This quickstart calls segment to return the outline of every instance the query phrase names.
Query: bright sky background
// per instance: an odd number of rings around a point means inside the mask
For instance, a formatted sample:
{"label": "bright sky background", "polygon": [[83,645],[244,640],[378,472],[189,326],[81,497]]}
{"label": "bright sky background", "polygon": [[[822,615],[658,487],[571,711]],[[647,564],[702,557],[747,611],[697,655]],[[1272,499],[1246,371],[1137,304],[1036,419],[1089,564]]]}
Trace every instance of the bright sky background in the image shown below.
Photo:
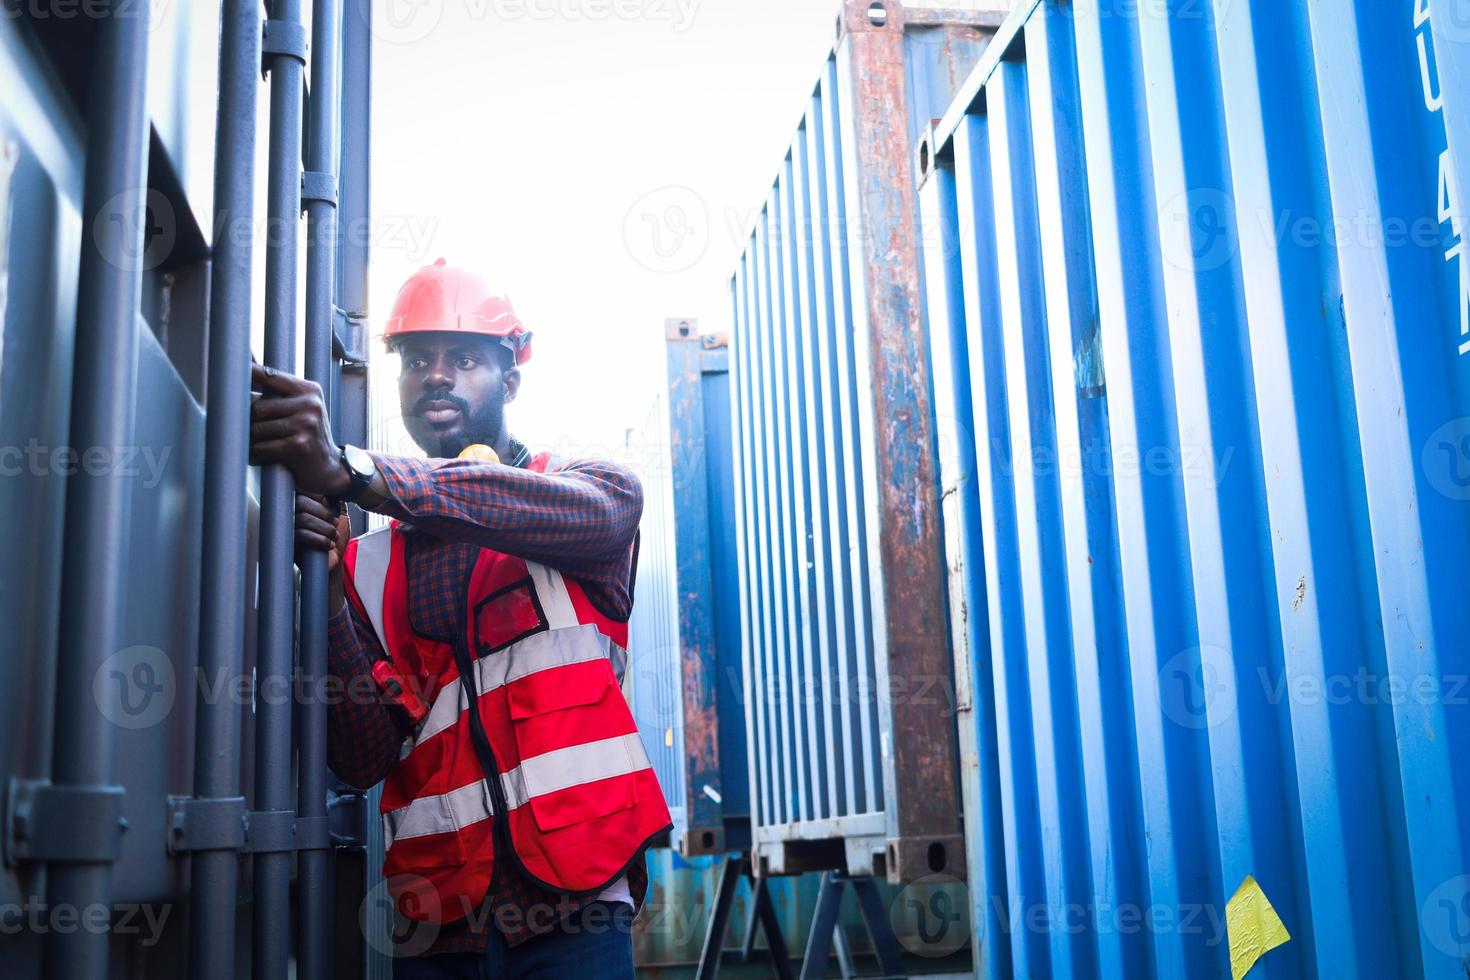
{"label": "bright sky background", "polygon": [[[747,229],[775,175],[833,39],[837,0],[386,0],[376,3],[373,159],[374,252],[371,309],[376,334],[403,279],[438,256],[475,268],[504,285],[536,341],[521,395],[509,413],[512,431],[528,443],[568,454],[614,455],[629,427],[641,425],[664,382],[664,318],[698,316],[702,330],[729,330],[728,282]],[[374,346],[377,417],[396,418],[395,359]]]}

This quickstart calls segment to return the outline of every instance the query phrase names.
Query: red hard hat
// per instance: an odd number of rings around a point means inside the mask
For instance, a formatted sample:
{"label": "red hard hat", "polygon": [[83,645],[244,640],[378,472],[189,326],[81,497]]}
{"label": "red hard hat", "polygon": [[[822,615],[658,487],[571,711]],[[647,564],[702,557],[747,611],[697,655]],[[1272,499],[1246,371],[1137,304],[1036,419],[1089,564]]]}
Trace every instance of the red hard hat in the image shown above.
{"label": "red hard hat", "polygon": [[450,266],[441,257],[432,265],[421,268],[401,287],[381,337],[390,344],[396,338],[408,333],[454,331],[497,337],[515,354],[515,364],[523,364],[530,359],[532,334],[526,330],[514,312],[508,297],[494,289],[481,278],[466,270]]}

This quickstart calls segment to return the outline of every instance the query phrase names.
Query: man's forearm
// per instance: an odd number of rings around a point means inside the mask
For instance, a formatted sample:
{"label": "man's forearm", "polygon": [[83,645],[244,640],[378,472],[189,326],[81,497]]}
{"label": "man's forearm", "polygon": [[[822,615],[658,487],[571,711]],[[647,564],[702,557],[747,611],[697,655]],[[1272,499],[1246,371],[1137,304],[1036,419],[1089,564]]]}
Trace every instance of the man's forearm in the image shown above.
{"label": "man's forearm", "polygon": [[398,750],[407,734],[404,725],[381,697],[371,673],[371,661],[378,647],[376,638],[357,619],[350,607],[343,604],[330,618],[328,630],[328,671],[339,683],[343,696],[333,699],[328,708],[328,766],[343,780],[353,786],[367,788],[382,780],[396,762]]}
{"label": "man's forearm", "polygon": [[433,460],[373,454],[378,469],[373,484],[358,502],[367,508],[406,522],[440,539],[458,540],[532,560],[593,581],[621,579],[642,510],[642,489],[635,476],[620,467],[597,461],[578,461],[546,474],[500,465],[457,460]]}

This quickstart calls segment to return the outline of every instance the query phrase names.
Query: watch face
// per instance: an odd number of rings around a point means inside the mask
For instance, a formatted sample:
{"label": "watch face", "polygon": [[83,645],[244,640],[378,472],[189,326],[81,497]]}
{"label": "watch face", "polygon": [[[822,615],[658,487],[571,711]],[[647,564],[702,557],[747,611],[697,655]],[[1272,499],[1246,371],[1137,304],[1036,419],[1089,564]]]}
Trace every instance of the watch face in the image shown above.
{"label": "watch face", "polygon": [[358,447],[348,445],[343,447],[343,457],[348,466],[361,479],[370,480],[375,473],[375,465],[370,455]]}

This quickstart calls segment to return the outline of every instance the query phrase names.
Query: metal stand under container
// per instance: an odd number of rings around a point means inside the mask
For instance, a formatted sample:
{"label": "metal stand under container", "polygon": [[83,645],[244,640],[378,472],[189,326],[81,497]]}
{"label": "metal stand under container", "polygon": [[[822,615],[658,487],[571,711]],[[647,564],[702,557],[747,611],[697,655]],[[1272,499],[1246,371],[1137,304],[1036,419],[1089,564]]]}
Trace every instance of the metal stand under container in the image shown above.
{"label": "metal stand under container", "polygon": [[837,39],[733,277],[737,511],[754,870],[757,875],[828,871],[907,882],[938,873],[963,878],[965,867],[933,412],[920,300],[917,217],[910,148],[976,63],[1001,17],[997,13],[938,11],[851,0],[840,8]]}

